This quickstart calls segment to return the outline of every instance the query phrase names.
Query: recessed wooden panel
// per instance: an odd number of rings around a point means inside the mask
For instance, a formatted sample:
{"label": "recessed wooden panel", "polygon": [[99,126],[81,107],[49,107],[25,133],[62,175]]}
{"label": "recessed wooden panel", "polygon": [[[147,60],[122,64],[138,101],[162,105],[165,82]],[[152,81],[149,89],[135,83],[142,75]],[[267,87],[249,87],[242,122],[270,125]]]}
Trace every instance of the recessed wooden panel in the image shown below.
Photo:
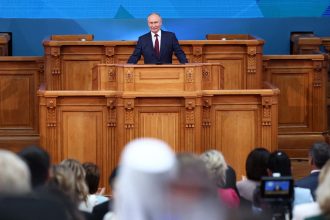
{"label": "recessed wooden panel", "polygon": [[62,135],[61,141],[63,146],[63,158],[73,158],[86,162],[86,161],[95,162],[97,161],[97,150],[101,148],[103,136],[102,133],[102,112],[85,112],[82,110],[76,112],[74,111],[66,111],[62,113],[63,120]]}
{"label": "recessed wooden panel", "polygon": [[310,112],[308,102],[310,99],[310,94],[308,90],[309,86],[309,82],[308,73],[277,72],[275,71],[272,75],[272,82],[275,86],[279,88],[281,92],[279,96],[279,106],[281,106],[279,109],[279,128],[286,127],[284,128],[293,127],[296,129],[299,127],[303,129],[309,127],[309,122]]}
{"label": "recessed wooden panel", "polygon": [[232,110],[217,110],[215,114],[215,125],[216,133],[215,137],[216,148],[220,150],[224,155],[228,164],[235,168],[238,181],[245,173],[245,162],[248,154],[252,149],[256,147],[257,128],[256,119],[257,116],[256,111],[231,109]]}
{"label": "recessed wooden panel", "polygon": [[135,68],[135,91],[162,91],[166,90],[171,91],[184,91],[184,68]]}
{"label": "recessed wooden panel", "polygon": [[139,115],[139,133],[138,131],[140,137],[152,137],[161,139],[167,142],[171,146],[172,146],[174,150],[178,151],[179,145],[180,132],[179,113],[177,112],[168,112],[164,113],[160,112],[141,112]]}
{"label": "recessed wooden panel", "polygon": [[62,66],[63,64],[63,76],[64,90],[92,90],[92,70],[93,66],[101,62],[97,61],[88,61],[68,60],[64,60]]}
{"label": "recessed wooden panel", "polygon": [[243,67],[243,60],[241,59],[228,60],[224,59],[207,59],[207,61],[205,62],[212,63],[219,63],[224,67],[223,82],[223,89],[246,89],[245,82],[245,73]]}
{"label": "recessed wooden panel", "polygon": [[35,96],[34,91],[30,90],[34,88],[33,81],[31,75],[18,75],[14,76],[1,76],[0,81],[0,127],[16,127],[17,129],[25,127],[32,127],[33,122],[34,106]]}

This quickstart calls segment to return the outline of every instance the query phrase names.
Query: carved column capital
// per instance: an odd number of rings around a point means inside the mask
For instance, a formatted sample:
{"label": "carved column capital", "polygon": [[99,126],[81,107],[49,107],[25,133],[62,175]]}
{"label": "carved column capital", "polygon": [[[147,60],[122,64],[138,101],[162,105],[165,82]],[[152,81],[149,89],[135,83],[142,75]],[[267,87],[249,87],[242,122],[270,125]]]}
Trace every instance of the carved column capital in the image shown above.
{"label": "carved column capital", "polygon": [[262,126],[270,126],[272,125],[271,121],[272,117],[271,112],[271,108],[273,104],[273,102],[272,98],[267,96],[263,96],[262,99]]}
{"label": "carved column capital", "polygon": [[202,112],[202,126],[205,127],[210,127],[211,125],[211,113],[212,99],[210,98],[204,98],[202,102],[202,107],[203,105]]}
{"label": "carved column capital", "polygon": [[193,59],[193,63],[201,63],[203,62],[202,57],[203,51],[203,47],[201,46],[194,46],[193,44],[193,53],[192,51]]}
{"label": "carved column capital", "polygon": [[56,110],[56,98],[47,98],[46,101],[46,105],[47,109],[46,118],[47,127],[56,127],[57,123]]}
{"label": "carved column capital", "polygon": [[186,114],[185,112],[186,118],[186,128],[194,128],[195,126],[195,108],[196,104],[194,99],[186,99],[185,102]]}
{"label": "carved column capital", "polygon": [[110,127],[114,127],[116,126],[117,118],[116,100],[115,98],[114,98],[108,98],[107,101],[108,115],[108,119],[107,126]]}
{"label": "carved column capital", "polygon": [[323,67],[322,62],[314,62],[313,67],[314,71],[313,78],[313,87],[316,88],[320,88],[322,85],[322,71]]}
{"label": "carved column capital", "polygon": [[105,52],[104,50],[105,58],[105,63],[108,64],[113,64],[114,62],[115,49],[112,45],[111,47],[109,46],[104,48]]}
{"label": "carved column capital", "polygon": [[257,61],[256,59],[257,49],[254,45],[254,47],[248,47],[247,50],[247,71],[248,73],[252,73],[252,74],[256,73],[256,67]]}
{"label": "carved column capital", "polygon": [[130,129],[134,128],[134,99],[125,99],[124,101],[125,117],[125,127],[126,129]]}

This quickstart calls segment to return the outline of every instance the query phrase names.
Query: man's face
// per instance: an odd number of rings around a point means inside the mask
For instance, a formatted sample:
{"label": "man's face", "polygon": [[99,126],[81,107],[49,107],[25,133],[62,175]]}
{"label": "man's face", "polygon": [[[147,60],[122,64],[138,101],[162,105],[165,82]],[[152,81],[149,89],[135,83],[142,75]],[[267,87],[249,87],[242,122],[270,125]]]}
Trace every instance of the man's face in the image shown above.
{"label": "man's face", "polygon": [[154,14],[153,14],[148,17],[148,25],[151,32],[156,33],[159,31],[162,25],[162,20],[158,15]]}

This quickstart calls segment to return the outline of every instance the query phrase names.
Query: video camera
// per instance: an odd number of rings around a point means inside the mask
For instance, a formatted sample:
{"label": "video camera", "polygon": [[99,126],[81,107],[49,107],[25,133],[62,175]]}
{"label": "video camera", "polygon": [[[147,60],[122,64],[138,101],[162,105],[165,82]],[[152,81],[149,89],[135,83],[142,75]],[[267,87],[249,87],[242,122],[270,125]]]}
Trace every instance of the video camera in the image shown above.
{"label": "video camera", "polygon": [[260,190],[259,201],[262,209],[267,211],[271,213],[273,219],[280,219],[282,220],[287,219],[291,219],[292,215],[292,205],[294,198],[294,181],[292,177],[288,176],[284,177],[278,176],[271,177],[262,177],[260,186],[259,190]]}

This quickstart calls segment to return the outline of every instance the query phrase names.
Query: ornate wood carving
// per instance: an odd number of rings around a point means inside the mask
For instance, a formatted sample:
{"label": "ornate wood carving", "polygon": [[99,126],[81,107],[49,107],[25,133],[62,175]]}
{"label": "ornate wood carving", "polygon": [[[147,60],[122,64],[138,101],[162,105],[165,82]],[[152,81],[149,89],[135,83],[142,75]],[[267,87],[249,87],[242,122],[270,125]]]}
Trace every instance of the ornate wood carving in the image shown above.
{"label": "ornate wood carving", "polygon": [[270,126],[272,125],[271,120],[272,119],[271,116],[272,98],[267,96],[263,96],[262,99],[262,126]]}
{"label": "ornate wood carving", "polygon": [[210,74],[210,70],[209,70],[208,66],[203,66],[202,73],[202,77],[204,82],[210,82],[211,80]]}
{"label": "ornate wood carving", "polygon": [[196,104],[195,105],[195,100],[193,99],[186,99],[185,102],[186,113],[185,111],[186,119],[186,123],[185,127],[188,128],[194,128],[195,126],[195,111],[194,111]]}
{"label": "ornate wood carving", "polygon": [[114,59],[115,51],[114,47],[105,47],[105,63],[108,64],[112,64],[114,63]]}
{"label": "ornate wood carving", "polygon": [[128,83],[133,83],[134,79],[133,81],[134,77],[134,68],[128,68],[125,74],[125,81]]}
{"label": "ornate wood carving", "polygon": [[125,99],[124,103],[125,113],[125,128],[129,129],[134,128],[134,99]]}
{"label": "ornate wood carving", "polygon": [[247,50],[247,72],[250,73],[254,73],[252,74],[256,73],[256,65],[257,61],[256,59],[256,55],[257,51],[256,53],[257,48],[255,47],[248,47]]}
{"label": "ornate wood carving", "polygon": [[110,127],[116,127],[117,116],[116,101],[114,98],[108,98],[107,101],[108,115],[108,119],[107,126]]}
{"label": "ornate wood carving", "polygon": [[193,51],[192,56],[193,54],[193,61],[191,62],[195,63],[199,63],[203,62],[203,47],[201,46],[193,46]]}
{"label": "ornate wood carving", "polygon": [[210,127],[211,125],[211,108],[212,102],[211,98],[205,98],[204,100],[203,98],[202,120],[202,126],[205,127]]}
{"label": "ornate wood carving", "polygon": [[51,62],[52,64],[52,72],[51,70],[52,75],[60,75],[61,73],[61,61],[60,56],[61,50],[60,52],[60,47],[51,47],[50,53],[52,57],[53,61]]}
{"label": "ornate wood carving", "polygon": [[186,83],[193,83],[194,81],[193,75],[194,69],[192,68],[186,68],[186,70],[185,77],[186,75],[185,79],[186,78],[185,82],[186,80]]}
{"label": "ornate wood carving", "polygon": [[322,63],[320,62],[314,62],[314,70],[313,83],[313,87],[321,87],[322,85]]}
{"label": "ornate wood carving", "polygon": [[115,67],[109,67],[108,72],[108,78],[109,82],[115,82],[117,77],[116,75],[116,71]]}
{"label": "ornate wood carving", "polygon": [[47,98],[46,102],[47,110],[47,120],[46,118],[47,127],[56,127],[57,122],[56,124],[57,119],[56,114],[56,98]]}

